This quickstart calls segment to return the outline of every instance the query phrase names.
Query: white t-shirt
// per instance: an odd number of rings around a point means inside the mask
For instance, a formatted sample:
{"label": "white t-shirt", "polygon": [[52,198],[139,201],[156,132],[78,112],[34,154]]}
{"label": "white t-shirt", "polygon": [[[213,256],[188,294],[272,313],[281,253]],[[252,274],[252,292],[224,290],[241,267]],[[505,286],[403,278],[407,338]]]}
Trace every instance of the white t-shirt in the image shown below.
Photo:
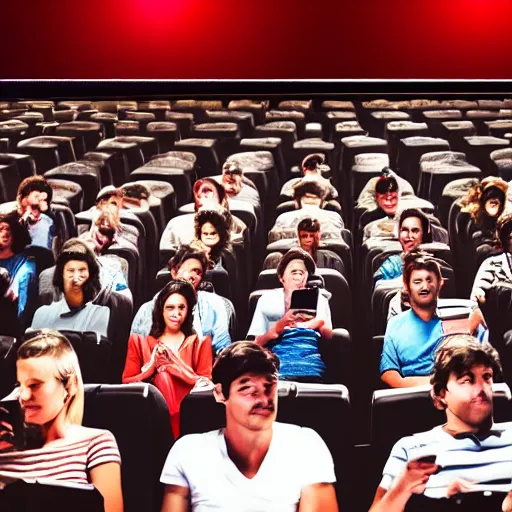
{"label": "white t-shirt", "polygon": [[269,449],[256,475],[251,479],[246,478],[228,456],[223,429],[200,434],[187,435],[177,441],[172,448],[165,463],[161,477],[162,483],[190,488],[191,503],[193,512],[204,512],[214,510],[229,512],[296,512],[302,489],[306,486],[318,483],[335,483],[333,459],[325,443],[314,430],[294,425],[275,422],[273,426],[273,434]]}

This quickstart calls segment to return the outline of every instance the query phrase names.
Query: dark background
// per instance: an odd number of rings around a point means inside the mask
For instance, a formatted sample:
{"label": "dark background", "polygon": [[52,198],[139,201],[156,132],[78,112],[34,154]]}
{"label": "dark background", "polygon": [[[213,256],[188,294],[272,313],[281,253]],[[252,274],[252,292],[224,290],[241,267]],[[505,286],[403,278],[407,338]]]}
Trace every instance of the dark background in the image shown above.
{"label": "dark background", "polygon": [[1,27],[0,78],[151,78],[174,79],[205,78],[456,78],[495,79],[512,78],[512,0],[309,0],[260,0],[254,1],[224,0],[2,0],[0,11]]}

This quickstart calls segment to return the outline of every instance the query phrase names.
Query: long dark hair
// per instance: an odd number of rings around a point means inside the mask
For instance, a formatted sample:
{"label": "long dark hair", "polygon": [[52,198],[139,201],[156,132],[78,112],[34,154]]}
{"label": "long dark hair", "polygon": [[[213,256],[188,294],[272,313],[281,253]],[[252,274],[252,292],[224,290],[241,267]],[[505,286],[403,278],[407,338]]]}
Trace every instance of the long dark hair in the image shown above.
{"label": "long dark hair", "polygon": [[219,236],[219,241],[215,246],[211,248],[210,259],[215,262],[220,257],[223,250],[230,247],[230,232],[228,228],[228,224],[226,219],[222,212],[214,210],[200,210],[196,213],[195,220],[195,237],[199,240],[201,240],[201,230],[203,225],[208,222],[213,225]]}
{"label": "long dark hair", "polygon": [[183,296],[187,303],[188,309],[186,317],[181,327],[181,330],[185,336],[189,336],[195,333],[193,326],[193,309],[197,301],[195,290],[191,284],[182,280],[171,280],[160,292],[155,300],[153,311],[153,318],[150,336],[158,339],[164,332],[166,328],[163,315],[165,302],[173,294],[179,294]]}

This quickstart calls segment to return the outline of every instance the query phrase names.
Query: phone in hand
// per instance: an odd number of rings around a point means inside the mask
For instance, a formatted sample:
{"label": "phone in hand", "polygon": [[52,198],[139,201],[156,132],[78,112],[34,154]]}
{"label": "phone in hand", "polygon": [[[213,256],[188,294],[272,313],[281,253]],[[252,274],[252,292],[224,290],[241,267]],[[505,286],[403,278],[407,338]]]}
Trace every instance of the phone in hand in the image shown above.
{"label": "phone in hand", "polygon": [[13,446],[7,449],[23,450],[41,448],[44,444],[44,434],[41,426],[34,424],[28,424],[24,422],[24,415],[18,400],[10,400],[6,401],[0,401],[0,440],[9,443]]}
{"label": "phone in hand", "polygon": [[304,321],[316,317],[317,307],[319,292],[319,288],[304,288],[292,292],[290,309],[293,310],[296,316],[300,316]]}

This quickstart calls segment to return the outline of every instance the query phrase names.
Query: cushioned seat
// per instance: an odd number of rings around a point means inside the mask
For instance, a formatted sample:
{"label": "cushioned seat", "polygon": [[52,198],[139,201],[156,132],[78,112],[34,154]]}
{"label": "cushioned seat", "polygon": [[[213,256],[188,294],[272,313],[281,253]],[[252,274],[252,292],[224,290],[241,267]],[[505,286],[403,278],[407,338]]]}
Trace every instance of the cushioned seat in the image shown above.
{"label": "cushioned seat", "polygon": [[476,126],[470,121],[464,120],[462,121],[448,121],[442,122],[439,126],[439,132],[441,137],[449,142],[451,151],[464,152],[464,137],[476,135]]}
{"label": "cushioned seat", "polygon": [[130,120],[121,120],[117,122],[116,121],[115,125],[115,137],[122,136],[135,136],[140,135],[140,127],[138,121]]}
{"label": "cushioned seat", "polygon": [[241,138],[250,137],[252,134],[254,127],[254,118],[252,113],[248,112],[232,110],[227,111],[223,110],[218,111],[217,110],[207,111],[209,122],[216,123],[237,123],[239,134]]}
{"label": "cushioned seat", "polygon": [[165,121],[170,122],[174,122],[179,128],[179,138],[191,138],[191,129],[194,122],[193,114],[184,112],[165,111]]}
{"label": "cushioned seat", "polygon": [[175,143],[179,136],[178,127],[176,123],[163,121],[156,122],[152,122],[147,125],[147,132],[149,137],[153,137],[157,142],[158,148],[158,153],[164,153],[173,149]]}
{"label": "cushioned seat", "polygon": [[506,133],[512,133],[512,120],[496,120],[494,121],[486,121],[485,124],[487,125],[488,133],[491,136],[496,137],[503,138]]}
{"label": "cushioned seat", "polygon": [[42,129],[36,125],[44,121],[44,115],[39,112],[28,111],[12,119],[23,122],[29,126],[26,133],[26,137],[36,137],[42,134]]}
{"label": "cushioned seat", "polygon": [[353,102],[349,101],[339,100],[323,100],[320,106],[320,110],[325,112],[332,111],[355,111],[355,107]]}
{"label": "cushioned seat", "polygon": [[508,182],[512,180],[512,147],[508,148],[494,151],[490,154],[491,161],[493,162],[496,172],[492,172],[491,175],[497,175],[504,179],[504,180]]}
{"label": "cushioned seat", "polygon": [[391,121],[386,124],[385,129],[385,138],[388,140],[390,161],[391,168],[396,169],[399,149],[401,140],[410,137],[418,137],[422,136],[426,137],[429,133],[427,123],[417,123],[409,121]]}
{"label": "cushioned seat", "polygon": [[91,102],[86,100],[66,100],[60,101],[56,104],[55,110],[78,110],[76,111],[90,110],[93,108]]}
{"label": "cushioned seat", "polygon": [[441,108],[441,104],[439,100],[425,99],[412,99],[409,103],[407,110],[413,122],[424,122],[423,112],[431,110],[438,110]]}
{"label": "cushioned seat", "polygon": [[101,111],[90,116],[91,121],[99,122],[104,126],[105,132],[105,137],[109,139],[115,137],[115,124],[119,121],[117,113],[103,112]]}
{"label": "cushioned seat", "polygon": [[98,168],[100,173],[101,183],[101,187],[109,185],[119,186],[125,181],[127,173],[129,173],[126,161],[122,153],[111,153],[99,151],[95,151],[86,153],[81,161],[90,161],[99,166]]}
{"label": "cushioned seat", "polygon": [[15,117],[24,113],[28,111],[28,109],[26,108],[5,108],[7,109],[2,109],[0,112],[0,121],[4,121],[13,119]]}
{"label": "cushioned seat", "polygon": [[130,111],[126,111],[124,116],[124,120],[133,121],[137,121],[139,124],[140,135],[147,136],[147,125],[151,122],[155,122],[155,116],[153,113],[149,112]]}
{"label": "cushioned seat", "polygon": [[480,168],[484,176],[492,175],[494,169],[490,157],[491,153],[496,150],[506,148],[510,146],[510,142],[504,139],[488,136],[472,136],[470,137],[464,137],[465,152],[467,156],[468,162]]}
{"label": "cushioned seat", "polygon": [[0,165],[8,165],[15,164],[17,172],[21,180],[36,174],[35,162],[32,156],[26,154],[16,153],[0,153]]}
{"label": "cushioned seat", "polygon": [[335,144],[331,142],[326,142],[318,138],[308,138],[306,139],[300,140],[294,143],[293,147],[294,151],[294,158],[293,165],[300,166],[304,158],[310,154],[315,153],[320,153],[324,155],[326,159],[325,162],[331,169],[337,169],[339,156],[335,151]]}
{"label": "cushioned seat", "polygon": [[278,109],[284,111],[294,111],[301,112],[307,116],[311,112],[313,108],[313,104],[312,100],[283,100],[278,103]]}
{"label": "cushioned seat", "polygon": [[144,160],[144,162],[148,162],[152,157],[158,154],[158,145],[156,139],[152,137],[140,136],[116,136],[113,140],[124,143],[136,143],[141,149]]}
{"label": "cushioned seat", "polygon": [[449,182],[444,188],[438,204],[437,215],[442,225],[447,228],[450,209],[454,201],[463,197],[467,194],[468,191],[478,183],[478,178],[461,178]]}
{"label": "cushioned seat", "polygon": [[192,136],[197,138],[212,139],[217,139],[216,150],[220,161],[224,162],[229,155],[233,153],[238,149],[240,136],[240,135],[237,123],[227,122],[208,122],[210,123],[195,124],[192,128]]}
{"label": "cushioned seat", "polygon": [[179,168],[187,171],[194,172],[197,160],[196,154],[188,151],[182,151],[174,150],[168,152],[156,155],[148,163],[153,166],[158,166]]}
{"label": "cushioned seat", "polygon": [[255,125],[265,124],[265,113],[268,107],[268,101],[256,101],[250,100],[240,99],[230,101],[227,108],[231,110],[249,112],[253,115]]}
{"label": "cushioned seat", "polygon": [[68,137],[52,136],[41,136],[20,141],[17,146],[20,152],[31,155],[35,160],[37,172],[41,174],[54,167],[76,160],[72,143],[72,138]]}
{"label": "cushioned seat", "polygon": [[49,179],[48,181],[53,191],[52,203],[60,203],[69,207],[74,214],[76,214],[83,210],[83,191],[81,187],[78,183],[72,181],[60,179]]}
{"label": "cushioned seat", "polygon": [[371,123],[369,127],[369,131],[370,135],[376,137],[385,138],[386,134],[386,127],[387,123],[394,121],[406,121],[410,120],[410,116],[407,112],[397,111],[393,111],[386,110],[382,111],[375,111],[370,114]]}
{"label": "cushioned seat", "polygon": [[168,221],[176,214],[177,208],[177,196],[174,187],[170,183],[163,181],[150,180],[142,179],[135,182],[143,185],[148,189],[151,195],[159,199],[162,204],[164,215],[165,225],[163,225],[164,230]]}
{"label": "cushioned seat", "polygon": [[81,144],[74,144],[77,159],[82,158],[85,152],[94,151],[99,142],[104,138],[104,129],[102,124],[94,122],[76,121],[75,122],[63,123],[56,128],[56,133],[62,136],[75,137],[76,140],[80,140]]}
{"label": "cushioned seat", "polygon": [[436,137],[441,137],[442,133],[440,129],[441,122],[452,121],[457,121],[462,120],[463,116],[462,111],[455,109],[447,109],[445,110],[437,110],[427,111],[423,112],[423,116],[428,125],[430,130],[431,136]]}
{"label": "cushioned seat", "polygon": [[17,170],[17,166],[15,162],[8,164],[0,164],[0,202],[4,202],[16,200],[17,190],[21,180]]}
{"label": "cushioned seat", "polygon": [[[125,178],[120,182],[115,182],[115,186],[119,186],[126,181],[127,175],[130,172],[144,164],[144,158],[141,147],[137,142],[124,142],[117,137],[113,138],[108,138],[101,141],[97,146],[96,151],[110,153],[117,153],[121,155],[124,161],[124,168],[125,176],[119,176],[119,178]],[[118,177],[114,177],[115,181]]]}
{"label": "cushioned seat", "polygon": [[242,139],[240,142],[240,151],[268,151],[272,154],[275,166],[279,176],[279,185],[281,186],[284,182],[285,172],[286,166],[282,150],[282,139],[277,137],[266,137],[264,138],[252,138]]}
{"label": "cushioned seat", "polygon": [[[327,140],[333,140],[336,130],[336,126],[341,123],[353,122],[357,123],[357,117],[355,112],[350,110],[332,110],[334,111],[329,111],[323,114],[322,123],[324,128],[324,132]],[[353,133],[350,133],[345,136],[354,135]]]}
{"label": "cushioned seat", "polygon": [[477,131],[477,135],[484,136],[489,135],[487,126],[486,122],[495,120],[499,119],[498,111],[494,110],[470,110],[466,112],[466,118],[472,122],[475,126]]}
{"label": "cushioned seat", "polygon": [[171,111],[171,106],[170,101],[164,100],[154,100],[147,102],[139,102],[138,107],[140,111],[147,111],[152,113],[155,117],[155,122],[161,122],[165,121],[165,117],[167,112]]}
{"label": "cushioned seat", "polygon": [[11,147],[16,147],[17,143],[25,137],[29,128],[29,125],[20,120],[13,119],[5,121],[0,121],[0,138],[5,138],[9,139]]}
{"label": "cushioned seat", "polygon": [[189,113],[193,114],[194,119],[194,123],[203,123],[207,122],[208,117],[206,113],[206,109],[195,100],[177,100],[172,103],[172,110],[176,112]]}
{"label": "cushioned seat", "polygon": [[286,121],[294,123],[296,127],[296,131],[298,139],[304,138],[305,126],[305,117],[304,113],[296,111],[272,110],[265,113],[265,119],[266,123],[281,122]]}
{"label": "cushioned seat", "polygon": [[196,157],[197,161],[196,166],[197,177],[200,178],[219,174],[221,170],[221,163],[216,149],[217,147],[217,142],[215,139],[199,138],[190,138],[178,141],[175,145],[176,150],[193,153]]}
{"label": "cushioned seat", "polygon": [[99,110],[93,109],[89,109],[91,110],[81,110],[76,113],[75,121],[91,121],[91,118],[93,114],[97,114]]}

